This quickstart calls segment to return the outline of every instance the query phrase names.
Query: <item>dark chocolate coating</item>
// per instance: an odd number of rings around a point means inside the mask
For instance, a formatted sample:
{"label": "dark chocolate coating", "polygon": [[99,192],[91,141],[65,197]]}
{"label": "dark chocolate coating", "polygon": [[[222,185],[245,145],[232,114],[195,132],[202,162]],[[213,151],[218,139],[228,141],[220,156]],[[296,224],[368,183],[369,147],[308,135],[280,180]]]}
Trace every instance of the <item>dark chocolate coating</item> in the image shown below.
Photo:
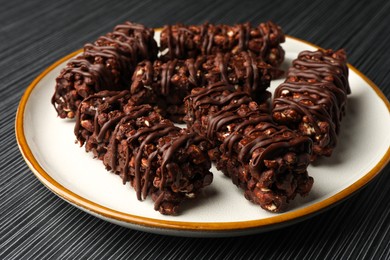
{"label": "dark chocolate coating", "polygon": [[122,90],[128,88],[134,70],[137,63],[144,59],[148,59],[152,60],[156,59],[158,50],[157,45],[154,39],[154,30],[147,28],[142,25],[127,22],[115,27],[114,31],[98,38],[93,44],[88,43],[84,47],[84,52],[77,57],[69,61],[56,80],[55,92],[52,98],[52,103],[60,118],[73,118],[77,108],[82,99],[97,92],[104,90]]}
{"label": "dark chocolate coating", "polygon": [[174,215],[178,214],[179,206],[185,198],[195,196],[198,191],[211,183],[213,177],[210,171],[211,163],[207,153],[210,145],[207,140],[193,132],[176,127],[170,120],[165,119],[149,105],[133,106],[129,99],[130,93],[126,90],[121,92],[115,91],[101,91],[83,100],[77,112],[76,119],[75,134],[80,144],[85,144],[86,151],[92,151],[96,157],[102,160],[107,169],[113,171],[121,177],[124,184],[128,182],[136,191],[137,197],[140,201],[150,195],[155,202],[155,209],[164,214]]}
{"label": "dark chocolate coating", "polygon": [[210,84],[222,81],[236,86],[236,90],[242,90],[250,94],[256,101],[265,102],[271,94],[265,90],[270,86],[271,75],[274,71],[270,65],[255,57],[252,53],[243,51],[233,55],[229,53],[225,54],[219,53],[215,55],[200,56],[195,59],[179,60],[175,59],[164,62],[157,60],[153,64],[149,61],[144,61],[139,64],[133,76],[133,82],[131,86],[132,99],[138,104],[146,103],[153,104],[157,104],[165,114],[164,115],[176,122],[180,122],[185,113],[184,108],[183,99],[190,94],[193,88],[206,86]]}
{"label": "dark chocolate coating", "polygon": [[162,59],[167,60],[178,58],[179,59],[194,58],[199,55],[208,55],[215,54],[219,52],[226,53],[236,53],[242,51],[250,51],[271,65],[277,67],[284,61],[284,51],[279,44],[285,41],[284,34],[279,26],[272,22],[268,21],[260,24],[256,27],[252,27],[250,23],[239,24],[232,26],[222,24],[218,25],[206,23],[200,26],[192,25],[188,26],[179,24],[173,26],[169,25],[165,26],[161,33],[160,42],[160,49],[162,53]]}
{"label": "dark chocolate coating", "polygon": [[330,156],[337,143],[337,137],[340,130],[341,120],[345,113],[345,108],[347,99],[347,95],[351,93],[350,87],[348,81],[348,71],[345,50],[334,51],[330,50],[319,50],[314,52],[308,51],[304,51],[300,53],[297,59],[293,61],[293,67],[290,68],[287,75],[286,81],[275,90],[273,104],[273,118],[280,124],[284,124],[297,131],[312,138],[314,143],[313,148],[314,153],[312,160],[315,160],[317,156]]}
{"label": "dark chocolate coating", "polygon": [[245,190],[245,197],[268,211],[279,212],[286,210],[289,201],[295,198],[297,194],[304,196],[308,194],[313,184],[313,178],[309,177],[306,170],[310,160],[312,142],[310,138],[298,134],[284,126],[277,126],[273,121],[270,115],[255,103],[247,93],[236,90],[234,86],[223,83],[217,83],[204,88],[193,89],[191,95],[186,98],[185,103],[187,113],[185,120],[193,130],[213,142],[214,148],[209,151],[209,155],[217,164],[217,168],[232,179],[233,183]]}
{"label": "dark chocolate coating", "polygon": [[[82,147],[85,143],[85,148],[87,152],[93,152],[94,156],[102,160],[106,152],[112,132],[118,122],[125,116],[129,114],[135,119],[148,114],[153,110],[149,105],[137,106],[133,106],[131,102],[129,102],[130,94],[128,90],[120,91],[109,91],[105,90],[94,94],[84,99],[79,106],[76,113],[76,121],[74,130],[77,140]],[[162,119],[161,115],[158,119]]]}

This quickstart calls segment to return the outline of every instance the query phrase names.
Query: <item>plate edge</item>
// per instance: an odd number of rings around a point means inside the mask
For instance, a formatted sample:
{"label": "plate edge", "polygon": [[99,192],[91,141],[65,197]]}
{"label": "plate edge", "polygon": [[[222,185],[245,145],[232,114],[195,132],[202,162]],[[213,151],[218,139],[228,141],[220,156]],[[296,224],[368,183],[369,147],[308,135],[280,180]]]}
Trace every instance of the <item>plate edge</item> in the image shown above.
{"label": "plate edge", "polygon": [[[305,219],[313,214],[319,213],[332,205],[345,199],[370,182],[390,161],[390,147],[376,165],[359,180],[341,191],[323,201],[316,203],[305,208],[288,212],[283,215],[277,215],[266,219],[235,222],[216,222],[210,223],[161,220],[132,215],[113,210],[88,200],[74,193],[63,186],[53,179],[39,164],[33,155],[27,142],[24,132],[24,114],[26,105],[32,92],[41,79],[60,64],[72,57],[82,52],[82,48],[58,60],[47,68],[33,80],[24,93],[19,104],[16,114],[15,127],[16,139],[20,150],[27,164],[39,180],[54,193],[63,199],[70,202],[87,211],[91,211],[95,214],[133,225],[137,225],[154,229],[164,229],[181,231],[208,232],[235,231],[251,229],[269,228],[280,223],[293,222]],[[350,64],[347,66],[356,73],[373,89],[378,96],[385,104],[390,113],[390,104],[386,97],[378,87],[360,71]],[[316,48],[322,48],[304,40],[290,36],[286,37]]]}

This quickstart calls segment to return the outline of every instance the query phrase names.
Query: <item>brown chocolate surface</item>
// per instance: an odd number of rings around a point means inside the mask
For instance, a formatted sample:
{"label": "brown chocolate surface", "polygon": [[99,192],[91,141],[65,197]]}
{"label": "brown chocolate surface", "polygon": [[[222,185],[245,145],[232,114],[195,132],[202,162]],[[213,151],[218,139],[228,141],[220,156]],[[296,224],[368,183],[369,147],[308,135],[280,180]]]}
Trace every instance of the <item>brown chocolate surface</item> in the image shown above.
{"label": "brown chocolate surface", "polygon": [[287,76],[286,81],[275,90],[273,104],[273,117],[279,124],[284,124],[297,131],[312,138],[314,143],[314,151],[313,160],[318,156],[330,156],[337,143],[337,136],[340,130],[341,119],[345,113],[345,108],[347,99],[347,95],[351,92],[348,81],[348,69],[346,63],[346,55],[344,50],[333,51],[331,50],[319,50],[314,52],[304,51],[300,53],[297,59],[293,61],[293,67],[289,69]]}
{"label": "brown chocolate surface", "polygon": [[[276,126],[268,112],[266,103],[255,103],[266,101],[269,96],[267,91],[271,78],[281,73],[272,66],[279,66],[285,54],[279,45],[285,38],[279,27],[270,22],[253,29],[248,23],[231,27],[223,25],[203,25],[198,34],[189,28],[167,27],[165,33],[169,51],[162,55],[162,59],[154,61],[153,31],[142,26],[129,23],[117,26],[113,32],[101,37],[93,44],[86,44],[82,55],[69,63],[58,78],[53,102],[62,117],[73,117],[72,113],[76,112],[75,134],[80,144],[85,146],[86,151],[92,151],[96,157],[102,160],[107,169],[121,176],[123,183],[129,182],[136,191],[139,201],[150,195],[155,202],[155,209],[164,214],[177,214],[179,204],[188,196],[193,196],[199,189],[210,184],[212,179],[209,155],[217,164],[217,168],[232,179],[233,183],[244,189],[246,198],[267,210],[277,212],[285,210],[289,202],[298,194],[306,196],[311,188],[314,180],[306,172],[313,145],[311,139],[282,126]],[[316,79],[322,84],[334,82],[344,86],[345,80],[338,73],[344,69],[341,63],[337,65],[337,69],[329,65],[335,62],[317,54],[311,56],[305,52],[300,63],[296,63],[296,68],[307,68],[304,73],[291,71],[291,84],[304,78]],[[185,120],[192,131],[182,130],[163,117],[159,112],[179,123],[185,114]],[[200,45],[200,52],[195,45],[187,52],[189,59],[182,59],[182,52],[190,41]],[[319,71],[315,64],[319,60],[327,65],[318,75],[311,71]],[[332,114],[341,116],[343,109],[332,108]],[[315,93],[324,97],[323,103],[330,103],[327,93]],[[64,107],[65,103],[78,108],[74,111]],[[337,102],[343,103],[343,95],[337,95]],[[179,59],[167,57],[167,53],[176,55]],[[131,89],[119,92],[124,86]],[[135,67],[140,58],[145,59]],[[161,36],[163,46],[164,30]],[[192,52],[200,55],[192,57]]]}
{"label": "brown chocolate surface", "polygon": [[284,34],[279,26],[269,21],[261,24],[254,28],[250,23],[239,24],[232,26],[220,24],[219,25],[207,23],[200,25],[183,25],[181,24],[165,26],[161,33],[160,42],[160,49],[163,53],[162,58],[168,60],[177,58],[180,59],[193,58],[199,55],[206,55],[215,54],[219,52],[226,53],[236,53],[242,51],[250,51],[261,58],[266,62],[277,68],[283,61],[284,57],[284,51],[279,44],[285,41]]}
{"label": "brown chocolate surface", "polygon": [[130,94],[128,90],[123,91],[102,91],[84,99],[79,107],[76,117],[75,134],[80,144],[85,144],[86,151],[92,151],[96,157],[102,160],[107,169],[112,171],[121,177],[124,184],[128,182],[136,191],[137,197],[140,201],[150,195],[155,202],[155,209],[164,214],[174,215],[178,213],[180,203],[188,197],[194,197],[199,190],[212,182],[213,177],[210,171],[211,163],[207,153],[210,145],[206,139],[188,130],[177,127],[169,120],[165,119],[149,105],[134,106],[129,100]]}
{"label": "brown chocolate surface", "polygon": [[143,61],[137,67],[133,77],[133,82],[131,86],[132,99],[139,104],[145,103],[156,104],[161,108],[162,113],[176,122],[181,122],[185,113],[184,108],[183,99],[190,94],[193,88],[206,86],[213,83],[221,81],[235,85],[237,90],[242,90],[248,93],[256,100],[260,102],[264,102],[269,98],[270,94],[266,90],[269,86],[272,75],[276,71],[270,66],[249,52],[243,51],[233,55],[229,53],[225,54],[219,53],[215,55],[199,56],[195,59],[179,60],[175,59],[164,62],[160,60],[155,61],[153,64],[149,61]]}
{"label": "brown chocolate surface", "polygon": [[223,83],[217,83],[204,88],[197,88],[192,91],[191,95],[187,97],[185,102],[187,114],[185,120],[190,128],[201,135],[207,137],[215,147],[209,151],[209,155],[217,164],[217,169],[221,170],[224,174],[232,178],[233,183],[245,190],[245,197],[265,209],[274,212],[278,212],[286,210],[289,201],[295,198],[297,194],[304,196],[308,194],[313,184],[313,179],[308,176],[306,169],[310,161],[312,142],[309,138],[298,134],[283,126],[277,126],[272,120],[271,116],[254,102],[247,93],[236,90],[234,86]]}
{"label": "brown chocolate surface", "polygon": [[157,56],[157,44],[154,39],[154,31],[142,25],[127,22],[115,27],[114,31],[98,38],[93,44],[85,44],[83,53],[69,62],[56,79],[56,83],[55,92],[52,98],[52,103],[60,118],[73,118],[77,108],[83,98],[102,90],[119,90],[126,89],[130,83],[131,78],[136,64],[144,59],[154,60]]}

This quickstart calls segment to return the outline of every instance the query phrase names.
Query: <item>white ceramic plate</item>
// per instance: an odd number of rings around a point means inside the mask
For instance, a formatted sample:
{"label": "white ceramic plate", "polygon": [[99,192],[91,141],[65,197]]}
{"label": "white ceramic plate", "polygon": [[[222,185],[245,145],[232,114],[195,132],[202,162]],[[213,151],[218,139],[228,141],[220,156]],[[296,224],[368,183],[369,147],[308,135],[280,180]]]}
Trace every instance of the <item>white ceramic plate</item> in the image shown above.
{"label": "white ceramic plate", "polygon": [[[127,185],[123,185],[119,177],[106,171],[102,163],[94,159],[75,143],[75,137],[73,133],[74,122],[59,119],[50,102],[54,89],[55,79],[68,60],[79,52],[75,52],[63,58],[48,68],[31,83],[20,103],[16,120],[16,134],[20,149],[26,161],[38,179],[58,196],[85,211],[96,216],[114,223],[139,230],[165,234],[187,236],[232,236],[267,231],[300,221],[317,213],[342,200],[361,188],[380,172],[389,160],[390,154],[390,136],[388,132],[390,128],[389,102],[376,86],[356,69],[350,66],[350,84],[353,92],[348,98],[347,114],[343,121],[338,145],[331,158],[324,158],[308,169],[310,175],[314,177],[315,182],[309,197],[298,198],[290,204],[290,209],[287,213],[276,214],[270,213],[247,201],[243,195],[243,191],[234,186],[230,180],[214,169],[214,180],[211,186],[205,188],[196,200],[184,202],[180,216],[164,216],[154,210],[151,199],[141,202],[136,199],[135,191]],[[286,59],[283,66],[287,68],[300,51],[317,49],[314,45],[288,36],[283,46],[286,52]],[[271,92],[282,80],[272,82]]]}

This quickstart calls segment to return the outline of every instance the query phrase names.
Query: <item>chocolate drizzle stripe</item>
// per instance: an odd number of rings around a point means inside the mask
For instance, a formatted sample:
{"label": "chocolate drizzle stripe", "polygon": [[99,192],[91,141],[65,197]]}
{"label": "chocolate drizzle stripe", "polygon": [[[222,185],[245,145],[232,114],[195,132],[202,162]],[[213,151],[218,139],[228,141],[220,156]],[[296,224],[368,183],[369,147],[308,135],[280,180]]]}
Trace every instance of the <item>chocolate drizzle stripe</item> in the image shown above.
{"label": "chocolate drizzle stripe", "polygon": [[[111,99],[106,100],[106,102],[111,103],[117,102],[119,99],[125,97],[129,93],[126,89],[125,91],[119,92],[119,93],[115,91],[105,91],[91,95],[87,97],[83,100],[84,103],[89,101],[93,99],[99,99],[104,98],[107,96],[111,96]],[[81,112],[81,105],[77,108],[76,115],[76,121],[74,129],[74,132],[77,138],[79,136],[81,121],[81,116],[80,118]],[[95,135],[98,135],[99,131],[99,128],[97,124],[97,117],[96,112],[95,110],[94,131]]]}
{"label": "chocolate drizzle stripe", "polygon": [[[152,161],[154,160],[157,155],[159,151],[160,150],[155,150],[155,151],[151,153],[148,157],[147,162],[147,166],[144,174],[144,178],[145,180],[149,180],[150,178],[150,173],[152,165]],[[150,189],[150,185],[149,181],[147,182],[145,182],[142,188],[142,198],[146,199],[148,192],[149,187]]]}
{"label": "chocolate drizzle stripe", "polygon": [[337,142],[337,135],[340,130],[341,120],[345,112],[347,96],[350,92],[348,80],[348,69],[346,65],[346,56],[344,50],[333,51],[331,50],[319,50],[317,51],[304,51],[299,54],[297,59],[293,61],[293,67],[289,69],[286,81],[275,90],[273,110],[273,115],[274,119],[312,137],[316,155],[330,155]]}
{"label": "chocolate drizzle stripe", "polygon": [[120,121],[116,125],[109,142],[109,146],[113,149],[112,154],[111,163],[110,161],[110,166],[113,171],[116,171],[117,151],[117,142],[115,136],[116,136],[120,126],[130,120],[133,120],[150,112],[152,107],[148,106],[141,106],[139,107],[135,107],[133,113],[126,115],[123,116]]}
{"label": "chocolate drizzle stripe", "polygon": [[[248,99],[248,94],[244,92],[235,91],[235,90],[234,86],[228,85],[223,85],[225,84],[221,82],[215,84],[208,88],[202,89],[199,93],[194,95],[191,95],[188,97],[193,99],[194,109],[204,104],[224,105],[225,104],[232,101],[234,99],[238,97],[242,96],[243,99]],[[224,90],[232,92],[229,95],[222,98],[218,100],[219,99],[212,98],[213,93],[217,93],[223,91],[225,91]],[[236,99],[235,104],[239,103],[241,101]],[[203,100],[201,100],[205,97],[209,97]]]}
{"label": "chocolate drizzle stripe", "polygon": [[[284,210],[289,200],[293,199],[297,194],[306,195],[312,187],[313,179],[309,177],[306,170],[312,149],[310,137],[303,137],[286,127],[276,125],[269,114],[261,112],[257,104],[246,95],[246,101],[243,96],[231,94],[240,91],[232,87],[217,84],[208,86],[207,90],[193,90],[191,97],[186,99],[186,104],[188,109],[187,118],[189,125],[193,126],[194,130],[209,138],[213,143],[215,148],[209,152],[215,161],[218,169],[223,171],[227,176],[231,177],[234,184],[245,189],[245,197],[253,202],[270,211],[277,212]],[[230,102],[219,102],[229,98]],[[205,95],[208,91],[213,94]],[[240,104],[239,100],[245,100]],[[203,106],[197,106],[200,102]],[[237,102],[241,105],[236,106]]]}
{"label": "chocolate drizzle stripe", "polygon": [[284,58],[284,51],[279,45],[286,40],[284,34],[279,26],[271,22],[261,23],[258,27],[254,27],[249,23],[239,24],[231,26],[220,24],[210,24],[206,23],[198,26],[192,25],[188,26],[180,24],[169,26],[165,26],[161,34],[160,41],[161,51],[163,52],[162,59],[164,60],[177,58],[181,59],[190,58],[194,58],[199,55],[208,55],[220,53],[230,53],[234,54],[243,51],[251,51],[258,57],[276,67],[280,65]]}
{"label": "chocolate drizzle stripe", "polygon": [[[135,187],[137,194],[138,201],[139,200],[141,200],[141,193],[143,188],[141,184],[141,161],[143,153],[144,147],[152,141],[160,137],[167,135],[170,131],[178,129],[175,127],[167,127],[167,125],[163,124],[159,124],[150,128],[142,129],[137,131],[137,135],[140,136],[146,134],[145,138],[142,142],[139,147],[139,149],[135,156],[135,181],[136,185]],[[140,137],[132,136],[130,137],[132,138],[128,138],[128,142],[133,142],[131,141],[137,139]],[[144,181],[144,185],[146,185],[150,181],[146,179]]]}
{"label": "chocolate drizzle stripe", "polygon": [[157,43],[153,40],[154,31],[141,25],[127,22],[126,23],[115,27],[114,31],[98,38],[93,44],[89,43],[85,44],[83,54],[69,61],[56,80],[55,92],[52,98],[52,103],[58,114],[62,118],[73,118],[79,104],[86,97],[102,90],[122,90],[128,87],[135,66],[141,59],[149,59],[154,60],[157,56]]}
{"label": "chocolate drizzle stripe", "polygon": [[[165,168],[167,168],[169,164],[170,161],[177,150],[180,147],[185,143],[187,148],[189,139],[194,137],[195,133],[188,133],[190,134],[183,135],[178,138],[174,140],[168,149],[164,149],[164,151],[162,155],[162,162],[160,167],[161,171],[161,176],[165,176]],[[161,181],[160,186],[161,189],[163,186],[163,181]]]}

